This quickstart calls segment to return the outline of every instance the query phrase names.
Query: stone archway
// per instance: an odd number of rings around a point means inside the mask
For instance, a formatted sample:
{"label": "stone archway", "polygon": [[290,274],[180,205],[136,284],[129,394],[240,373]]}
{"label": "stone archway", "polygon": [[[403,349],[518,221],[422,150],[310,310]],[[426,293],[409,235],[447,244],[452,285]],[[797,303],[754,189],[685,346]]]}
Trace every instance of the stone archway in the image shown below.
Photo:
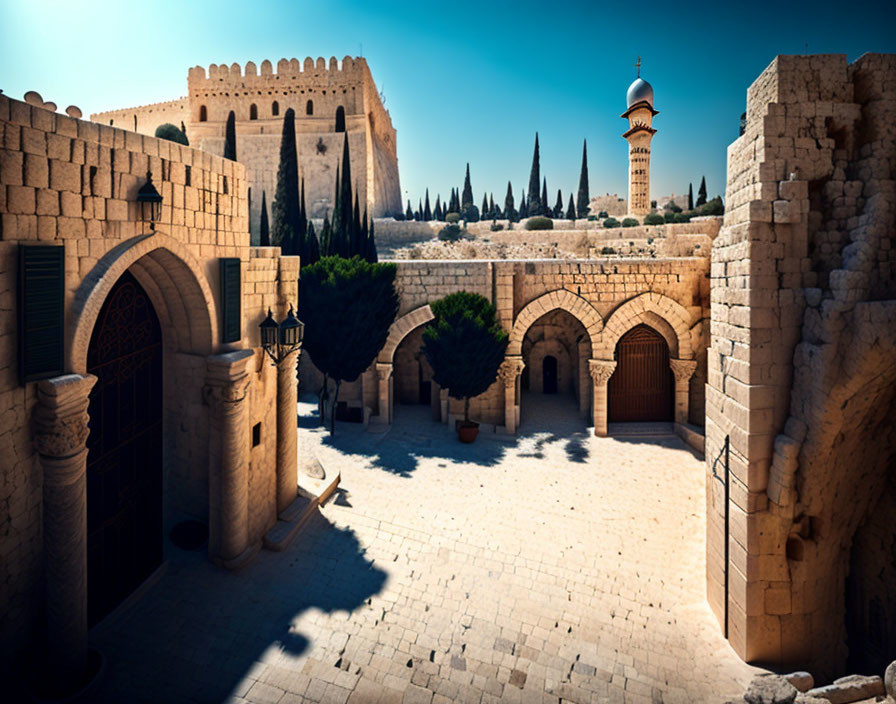
{"label": "stone archway", "polygon": [[378,414],[375,422],[381,424],[390,424],[393,419],[393,406],[394,402],[393,383],[393,374],[395,353],[402,341],[414,330],[432,320],[434,316],[428,303],[402,316],[395,321],[390,328],[386,342],[376,359],[376,369],[378,377]]}

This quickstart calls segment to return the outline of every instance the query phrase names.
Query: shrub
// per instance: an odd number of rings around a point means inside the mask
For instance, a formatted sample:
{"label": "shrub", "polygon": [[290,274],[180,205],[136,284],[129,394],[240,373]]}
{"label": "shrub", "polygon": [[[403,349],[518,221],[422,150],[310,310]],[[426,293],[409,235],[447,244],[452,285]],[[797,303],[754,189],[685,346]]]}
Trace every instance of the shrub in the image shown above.
{"label": "shrub", "polygon": [[698,216],[715,215],[720,215],[724,214],[724,206],[720,197],[718,196],[697,207],[693,212],[693,214]]}
{"label": "shrub", "polygon": [[681,212],[683,213],[674,213],[674,223],[685,223],[690,222],[691,216],[690,214]]}
{"label": "shrub", "polygon": [[553,221],[549,218],[542,216],[535,216],[528,219],[525,225],[525,230],[553,230]]}
{"label": "shrub", "polygon": [[470,204],[464,211],[463,216],[465,222],[478,222],[480,218],[480,214],[479,209],[475,204]]}
{"label": "shrub", "polygon": [[493,222],[489,229],[493,232],[500,231],[504,230],[504,225],[499,223]]}
{"label": "shrub", "polygon": [[441,229],[438,234],[438,239],[442,241],[455,242],[461,238],[462,231],[460,227],[457,223],[451,223]]}
{"label": "shrub", "polygon": [[651,213],[646,216],[643,221],[645,225],[657,225],[664,224],[665,219],[662,214],[656,213]]}
{"label": "shrub", "polygon": [[165,123],[156,128],[155,137],[189,146],[189,141],[184,132],[174,125],[170,123]]}
{"label": "shrub", "polygon": [[666,223],[670,223],[675,222],[676,213],[672,211],[666,211],[664,214],[664,219]]}
{"label": "shrub", "polygon": [[460,220],[460,214],[455,212],[449,212],[445,217],[445,221],[450,224],[457,224]]}
{"label": "shrub", "polygon": [[607,217],[603,222],[603,228],[616,228],[620,226],[620,222],[613,217]]}
{"label": "shrub", "polygon": [[508,333],[500,327],[495,306],[481,295],[465,292],[457,292],[432,303],[433,320],[423,331],[423,352],[433,371],[433,380],[447,390],[450,397],[464,400],[464,420],[469,421],[469,399],[486,391],[496,381],[498,369],[503,360],[509,339]]}
{"label": "shrub", "polygon": [[616,253],[616,251],[613,247],[605,246],[601,248],[601,254],[604,255],[611,255]]}
{"label": "shrub", "polygon": [[624,218],[622,222],[622,227],[634,227],[639,224],[637,220],[633,218]]}
{"label": "shrub", "polygon": [[601,219],[604,219],[609,217],[608,212],[606,211],[600,211],[597,217]]}
{"label": "shrub", "polygon": [[592,215],[588,215],[587,217],[587,221],[596,221],[598,220],[598,216]]}

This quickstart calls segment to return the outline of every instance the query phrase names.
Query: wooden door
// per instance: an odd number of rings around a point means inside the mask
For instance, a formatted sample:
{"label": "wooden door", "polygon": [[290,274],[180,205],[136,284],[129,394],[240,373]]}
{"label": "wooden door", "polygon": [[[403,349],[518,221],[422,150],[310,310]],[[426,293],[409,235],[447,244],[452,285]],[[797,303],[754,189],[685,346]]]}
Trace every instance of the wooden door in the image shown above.
{"label": "wooden door", "polygon": [[617,367],[608,384],[608,422],[645,422],[673,420],[673,408],[674,384],[669,362],[669,350],[665,339],[649,326],[641,324],[632,329],[619,340],[616,350]]}
{"label": "wooden door", "polygon": [[88,621],[92,626],[109,613],[157,568],[163,557],[162,496],[162,345],[160,324],[148,296],[133,276],[126,272],[115,284],[98,316],[88,351],[88,371],[98,377],[90,396],[87,472],[88,570]]}

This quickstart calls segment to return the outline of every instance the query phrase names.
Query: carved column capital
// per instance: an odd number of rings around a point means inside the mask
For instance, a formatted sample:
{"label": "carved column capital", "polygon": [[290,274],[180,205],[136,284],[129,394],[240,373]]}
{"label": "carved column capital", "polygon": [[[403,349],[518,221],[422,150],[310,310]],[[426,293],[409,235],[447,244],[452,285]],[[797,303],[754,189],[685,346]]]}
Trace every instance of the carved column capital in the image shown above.
{"label": "carved column capital", "polygon": [[97,379],[94,375],[70,374],[42,381],[38,385],[38,402],[34,412],[34,430],[33,439],[36,449],[43,457],[64,458],[73,456],[84,450],[89,431],[88,424],[88,416],[89,394]]}
{"label": "carved column capital", "polygon": [[676,382],[685,382],[689,380],[695,372],[697,364],[696,360],[669,359],[669,364],[675,378]]}
{"label": "carved column capital", "polygon": [[376,362],[376,370],[380,381],[383,382],[388,380],[392,374],[393,370],[393,363],[382,363]]}
{"label": "carved column capital", "polygon": [[589,372],[595,385],[601,386],[606,385],[616,368],[618,362],[610,360],[592,359],[588,362]]}
{"label": "carved column capital", "polygon": [[510,356],[505,359],[498,368],[498,375],[504,383],[505,387],[509,387],[515,384],[517,378],[521,373],[525,366],[521,356]]}
{"label": "carved column capital", "polygon": [[234,352],[211,356],[207,358],[207,370],[206,385],[204,389],[205,398],[215,413],[227,413],[231,411],[245,399],[251,381],[246,368],[250,359],[254,356],[252,350],[239,350]]}

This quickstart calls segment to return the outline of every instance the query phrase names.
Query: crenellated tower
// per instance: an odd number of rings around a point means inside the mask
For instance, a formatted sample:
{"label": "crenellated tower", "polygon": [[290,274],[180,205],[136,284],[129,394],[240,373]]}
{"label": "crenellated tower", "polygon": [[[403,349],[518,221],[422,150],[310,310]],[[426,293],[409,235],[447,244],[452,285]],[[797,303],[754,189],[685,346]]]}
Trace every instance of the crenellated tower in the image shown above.
{"label": "crenellated tower", "polygon": [[638,76],[628,89],[626,99],[628,109],[620,116],[629,120],[629,128],[622,136],[629,142],[629,169],[628,210],[631,215],[644,216],[650,212],[650,147],[652,138],[656,131],[652,126],[652,118],[659,113],[653,107],[654,95],[652,86],[640,77],[640,56],[637,64]]}

